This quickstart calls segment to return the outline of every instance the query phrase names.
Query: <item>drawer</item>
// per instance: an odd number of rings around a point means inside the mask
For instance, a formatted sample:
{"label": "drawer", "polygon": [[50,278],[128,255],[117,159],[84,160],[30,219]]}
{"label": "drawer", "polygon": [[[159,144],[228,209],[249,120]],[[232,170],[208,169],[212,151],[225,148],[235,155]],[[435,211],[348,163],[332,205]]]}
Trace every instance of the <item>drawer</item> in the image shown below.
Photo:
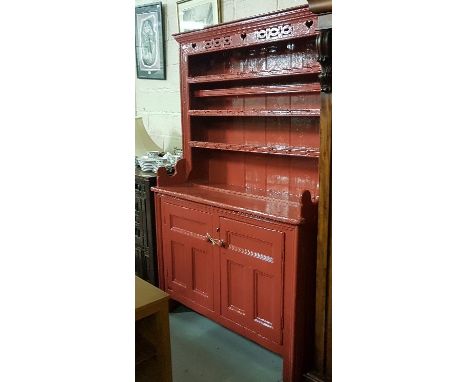
{"label": "drawer", "polygon": [[205,211],[197,205],[193,203],[187,203],[181,202],[176,199],[164,198],[162,201],[162,207],[163,211],[162,215],[163,219],[163,225],[172,232],[185,235],[205,241],[206,241],[206,233],[212,233],[212,216],[209,212]]}

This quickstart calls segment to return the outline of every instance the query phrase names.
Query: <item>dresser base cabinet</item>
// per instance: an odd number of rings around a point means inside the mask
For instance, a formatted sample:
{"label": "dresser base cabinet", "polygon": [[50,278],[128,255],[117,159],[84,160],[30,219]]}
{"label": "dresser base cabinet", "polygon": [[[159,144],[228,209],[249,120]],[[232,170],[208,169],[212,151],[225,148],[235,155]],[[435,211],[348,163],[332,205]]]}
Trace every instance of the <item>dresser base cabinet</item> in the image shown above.
{"label": "dresser base cabinet", "polygon": [[[270,350],[282,356],[284,360],[284,373],[291,376],[284,381],[294,381],[293,373],[299,375],[302,368],[302,350],[312,337],[305,324],[305,316],[310,318],[312,305],[304,303],[305,291],[298,291],[297,280],[301,281],[301,269],[296,254],[301,252],[298,240],[304,227],[278,223],[229,210],[156,193],[155,202],[161,221],[158,225],[158,253],[160,286],[170,294],[171,298]],[[312,279],[310,271],[313,267],[313,253],[307,253],[303,266],[309,268],[306,277]],[[312,284],[303,282],[301,287],[312,289]]]}

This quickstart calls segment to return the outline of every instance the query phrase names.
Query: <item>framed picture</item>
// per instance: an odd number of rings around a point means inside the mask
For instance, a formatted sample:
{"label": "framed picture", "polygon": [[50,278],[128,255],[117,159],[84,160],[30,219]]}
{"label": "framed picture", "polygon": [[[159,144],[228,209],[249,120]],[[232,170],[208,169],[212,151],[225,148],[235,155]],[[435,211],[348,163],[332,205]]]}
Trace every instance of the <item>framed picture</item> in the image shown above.
{"label": "framed picture", "polygon": [[220,22],[220,8],[217,0],[179,0],[177,3],[177,7],[179,26],[179,31],[184,32],[201,29],[205,27],[217,24]]}
{"label": "framed picture", "polygon": [[136,52],[137,78],[146,79],[160,79],[164,80],[166,78],[165,67],[164,38],[162,4],[161,2],[135,7],[135,26],[136,40],[135,38]]}

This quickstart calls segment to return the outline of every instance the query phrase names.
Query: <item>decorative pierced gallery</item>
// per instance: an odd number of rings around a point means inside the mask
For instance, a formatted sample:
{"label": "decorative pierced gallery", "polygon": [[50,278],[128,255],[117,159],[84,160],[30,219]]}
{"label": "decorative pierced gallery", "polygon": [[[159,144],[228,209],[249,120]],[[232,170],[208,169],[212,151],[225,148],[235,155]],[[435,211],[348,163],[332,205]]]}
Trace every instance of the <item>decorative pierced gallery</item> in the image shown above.
{"label": "decorative pierced gallery", "polygon": [[320,142],[321,91],[326,84],[323,80],[321,32],[317,28],[318,17],[310,12],[306,6],[291,9],[211,27],[198,31],[176,34],[175,38],[180,44],[180,64],[184,158],[177,163],[175,175],[169,176],[164,168],[159,168],[157,186],[153,187],[157,217],[158,263],[160,285],[171,297],[203,315],[283,356],[284,381],[297,381],[309,368],[313,348],[315,304],[315,283]]}

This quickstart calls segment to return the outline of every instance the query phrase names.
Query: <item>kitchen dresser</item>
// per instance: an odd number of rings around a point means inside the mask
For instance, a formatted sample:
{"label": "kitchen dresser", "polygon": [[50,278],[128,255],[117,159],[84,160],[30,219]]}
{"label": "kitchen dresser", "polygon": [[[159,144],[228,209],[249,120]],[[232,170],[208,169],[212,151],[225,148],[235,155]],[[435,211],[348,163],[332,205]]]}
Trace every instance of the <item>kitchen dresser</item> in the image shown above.
{"label": "kitchen dresser", "polygon": [[175,300],[282,356],[284,381],[299,381],[311,365],[314,345],[315,289],[318,217],[321,107],[321,93],[329,88],[329,78],[322,64],[327,51],[326,40],[318,28],[318,17],[306,7],[299,7],[175,35],[180,45],[180,61],[183,145],[184,159],[177,163],[174,175],[169,176],[163,168],[158,170],[157,186],[153,187],[157,217],[157,254],[160,285]]}

